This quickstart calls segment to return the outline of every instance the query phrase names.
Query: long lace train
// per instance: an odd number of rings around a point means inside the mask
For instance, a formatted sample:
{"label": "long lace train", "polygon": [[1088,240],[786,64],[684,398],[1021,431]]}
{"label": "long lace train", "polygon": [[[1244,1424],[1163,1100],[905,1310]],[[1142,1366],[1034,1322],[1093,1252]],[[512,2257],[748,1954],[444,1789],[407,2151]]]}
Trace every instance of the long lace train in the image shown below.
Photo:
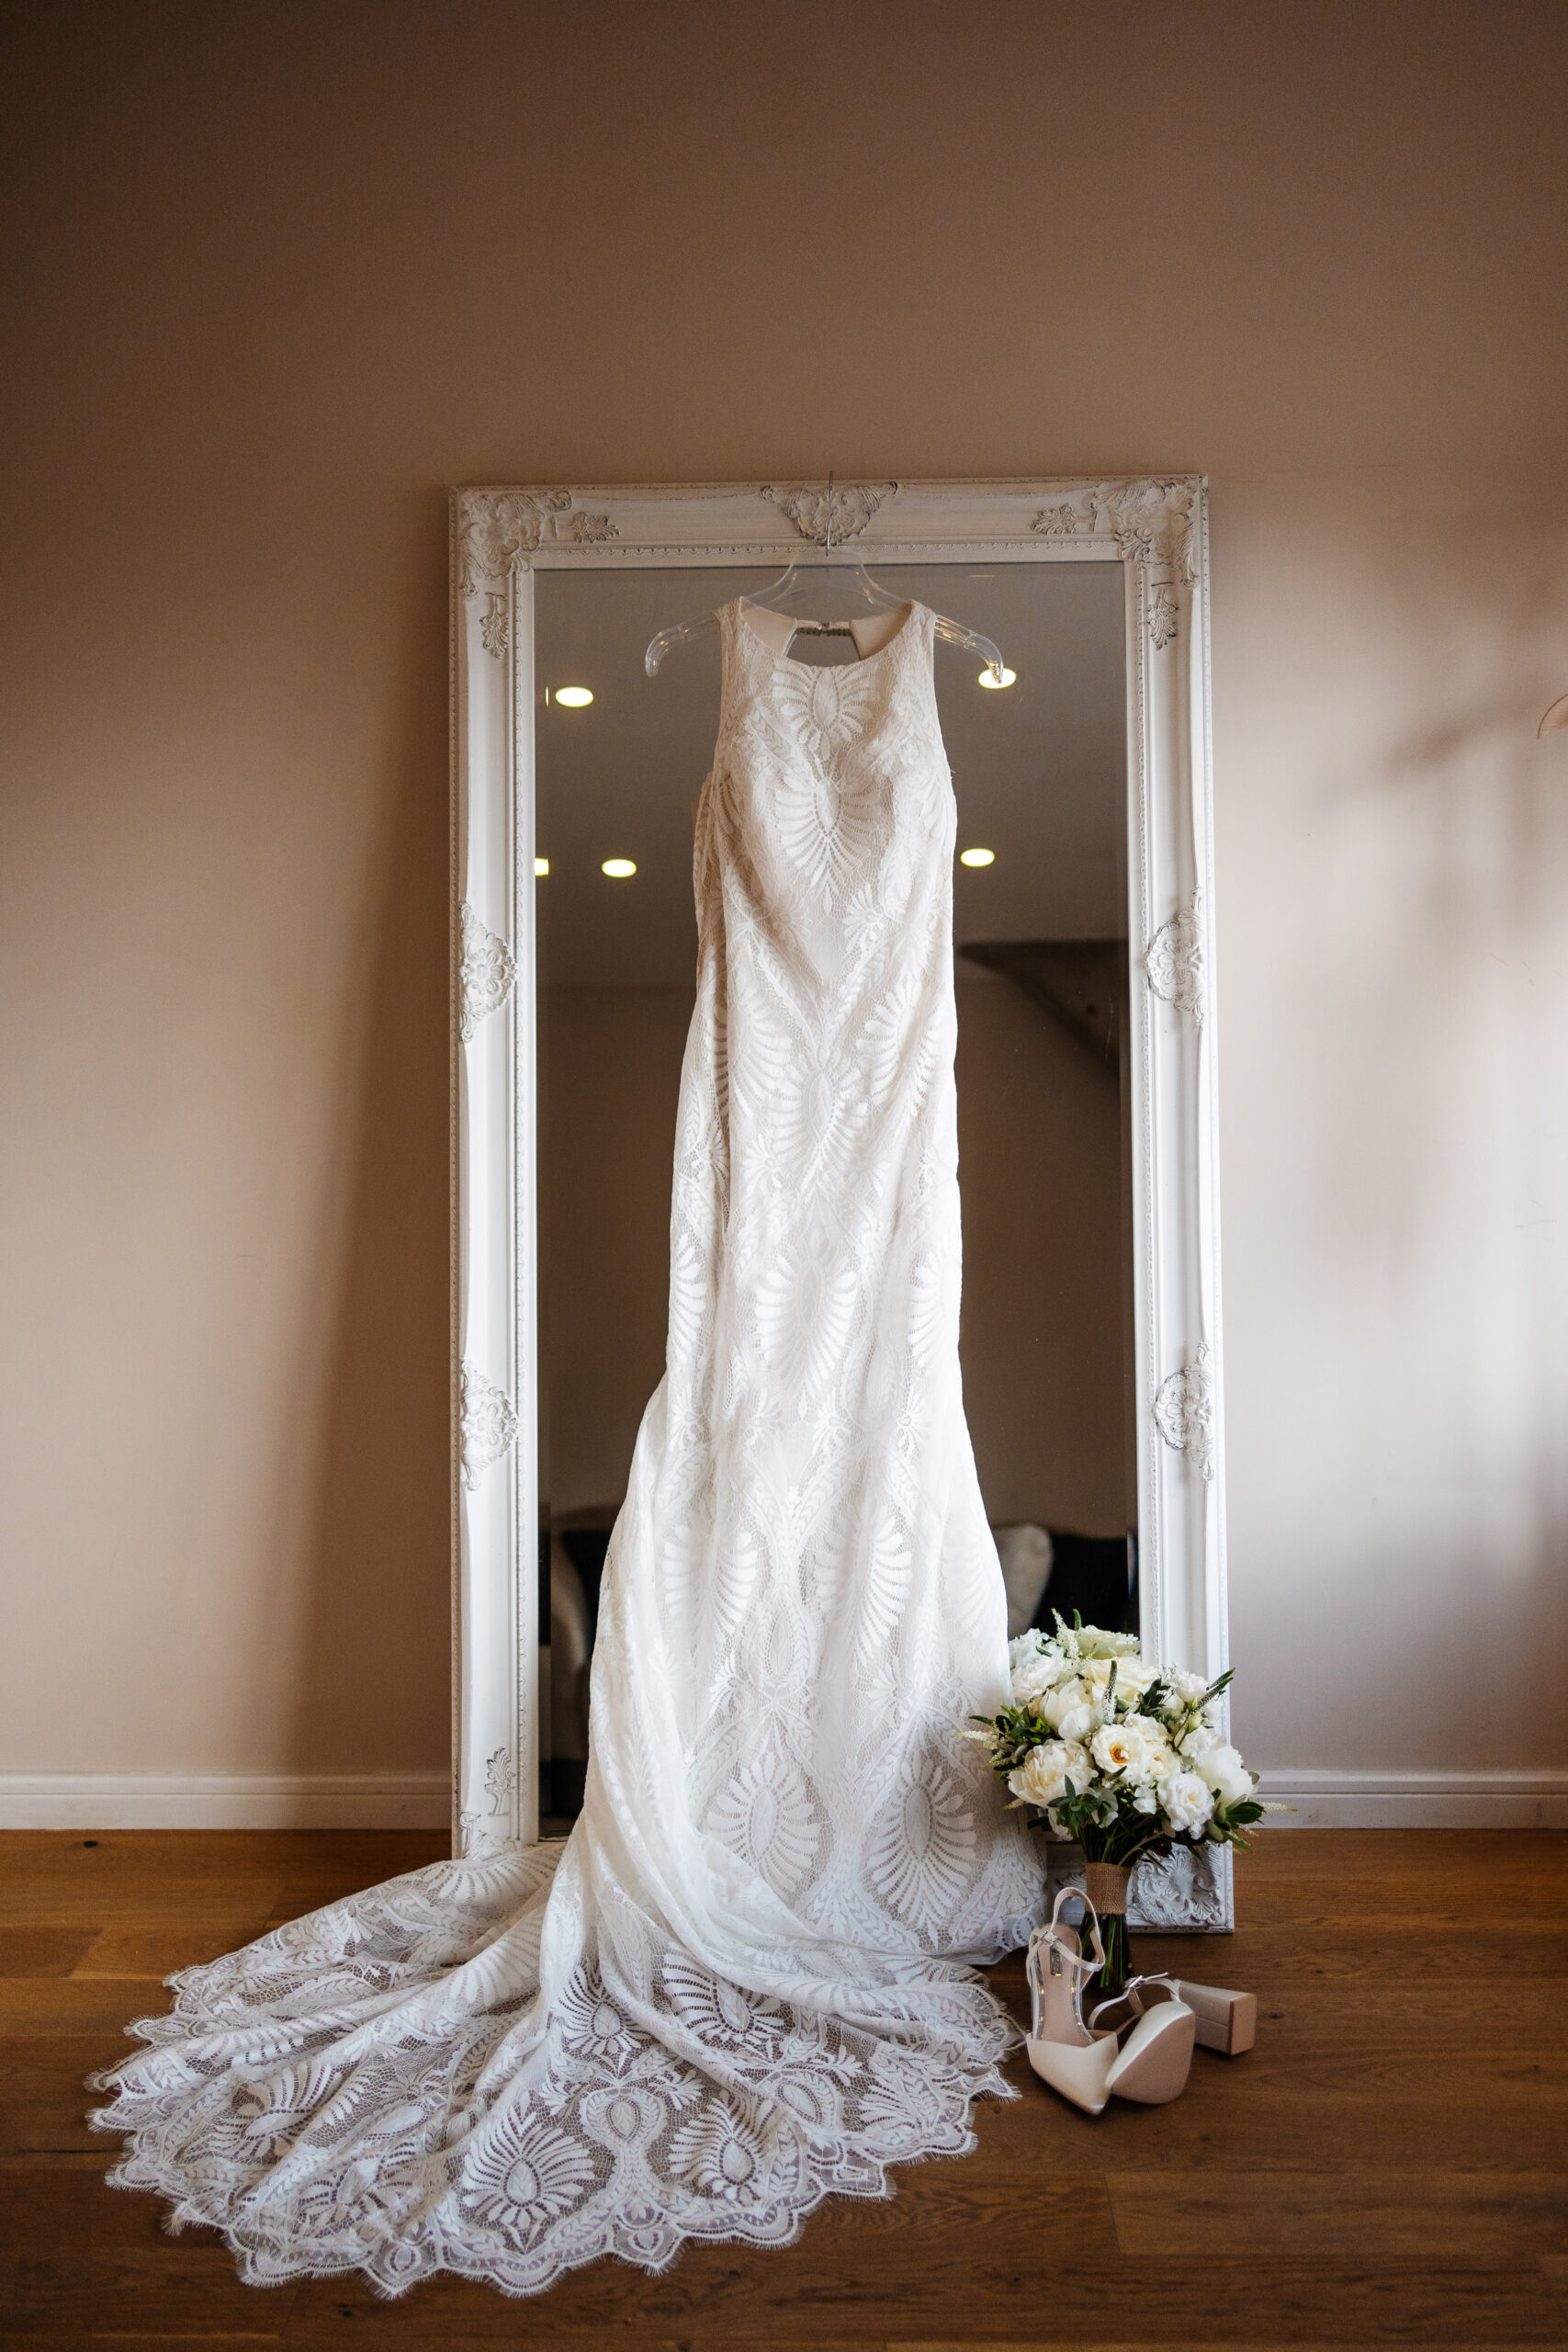
{"label": "long lace train", "polygon": [[1017,2034],[988,1992],[962,1967],[932,1962],[885,1969],[883,1983],[856,1987],[857,2018],[842,2015],[844,1984],[797,1986],[795,1999],[752,1993],[715,1975],[635,1912],[598,1939],[599,1968],[578,1964],[540,2018],[541,1941],[551,1887],[575,1911],[586,1893],[560,1841],[500,1860],[435,1865],[314,1913],[216,1962],[175,1976],[173,2013],[133,2028],[152,2046],[95,2081],[118,2096],[94,2121],[133,2141],[112,2179],[172,2199],[174,2220],[220,2226],[252,2283],[362,2269],[388,2295],[440,2268],[468,2274],[523,2295],[606,2253],[655,2271],[669,2267],[684,2239],[787,2244],[824,2196],[886,2197],[888,2165],[973,2147],[968,2111],[976,2096],[1013,2097],[998,2066]]}

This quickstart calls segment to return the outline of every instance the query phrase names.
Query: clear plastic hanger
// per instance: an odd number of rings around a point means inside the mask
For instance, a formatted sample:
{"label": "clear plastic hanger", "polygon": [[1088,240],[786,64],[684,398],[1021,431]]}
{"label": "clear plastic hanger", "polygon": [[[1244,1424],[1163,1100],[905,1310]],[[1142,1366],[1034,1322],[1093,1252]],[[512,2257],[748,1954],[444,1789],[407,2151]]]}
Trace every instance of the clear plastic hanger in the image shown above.
{"label": "clear plastic hanger", "polygon": [[[827,526],[820,562],[792,560],[782,574],[765,589],[743,601],[777,611],[807,599],[832,566],[832,474],[828,480]],[[999,684],[1006,670],[1001,651],[993,640],[942,615],[932,614],[936,636],[979,657]],[[659,631],[650,641],[644,656],[647,675],[656,675],[666,654],[678,645],[717,629],[717,615],[709,611]],[[832,569],[832,579],[853,588],[874,610],[900,609],[910,601],[874,580],[858,560],[852,567]],[[821,637],[854,635],[851,622],[801,619],[793,634]]]}

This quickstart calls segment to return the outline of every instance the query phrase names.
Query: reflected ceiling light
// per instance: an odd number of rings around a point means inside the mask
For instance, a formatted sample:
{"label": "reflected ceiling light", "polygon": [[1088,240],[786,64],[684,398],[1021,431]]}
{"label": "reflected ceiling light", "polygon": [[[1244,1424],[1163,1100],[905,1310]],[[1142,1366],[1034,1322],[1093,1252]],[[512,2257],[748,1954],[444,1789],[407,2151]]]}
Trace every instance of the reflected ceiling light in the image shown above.
{"label": "reflected ceiling light", "polygon": [[960,864],[972,868],[987,867],[995,862],[995,854],[991,849],[983,847],[972,847],[960,852]]}
{"label": "reflected ceiling light", "polygon": [[554,697],[557,704],[571,708],[584,707],[592,703],[594,698],[592,690],[581,685],[569,685],[555,689]]}
{"label": "reflected ceiling light", "polygon": [[620,857],[615,857],[603,861],[601,872],[610,878],[626,878],[635,875],[637,869],[634,861]]}
{"label": "reflected ceiling light", "polygon": [[1016,682],[1017,673],[1004,665],[998,677],[989,667],[977,674],[980,685],[990,690],[1000,690],[1010,686]]}
{"label": "reflected ceiling light", "polygon": [[534,860],[534,873],[536,877],[547,876],[550,871],[548,858],[536,856]]}

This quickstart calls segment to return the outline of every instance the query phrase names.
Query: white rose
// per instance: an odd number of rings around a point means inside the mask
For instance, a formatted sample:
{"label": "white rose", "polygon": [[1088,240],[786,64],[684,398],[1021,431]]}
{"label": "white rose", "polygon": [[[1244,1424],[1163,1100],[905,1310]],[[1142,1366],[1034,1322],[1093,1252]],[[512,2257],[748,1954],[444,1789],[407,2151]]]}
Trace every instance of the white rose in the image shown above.
{"label": "white rose", "polygon": [[1140,1659],[1119,1660],[1116,1685],[1116,1697],[1119,1704],[1136,1709],[1148,1690],[1158,1678],[1156,1670],[1144,1665]]}
{"label": "white rose", "polygon": [[1037,1700],[1053,1688],[1061,1674],[1062,1668],[1060,1659],[1045,1653],[1023,1660],[1012,1670],[1011,1684],[1014,1704],[1024,1705]]}
{"label": "white rose", "polygon": [[1036,1712],[1065,1739],[1080,1743],[1088,1740],[1100,1720],[1100,1714],[1086,1686],[1076,1679],[1055,1690],[1036,1705]]}
{"label": "white rose", "polygon": [[1185,1670],[1174,1669],[1166,1673],[1162,1679],[1168,1690],[1182,1702],[1184,1707],[1190,1707],[1202,1698],[1208,1685],[1205,1677]]}
{"label": "white rose", "polygon": [[1055,1729],[1059,1730],[1064,1717],[1074,1709],[1091,1704],[1090,1694],[1085,1683],[1075,1676],[1055,1686],[1037,1711]]}
{"label": "white rose", "polygon": [[1136,1634],[1106,1631],[1100,1628],[1086,1626],[1079,1631],[1078,1645],[1080,1655],[1087,1658],[1128,1658],[1137,1657],[1141,1649],[1140,1639]]}
{"label": "white rose", "polygon": [[1217,1804],[1228,1807],[1252,1795],[1255,1784],[1237,1750],[1228,1744],[1218,1742],[1206,1747],[1196,1762],[1196,1771],[1213,1792]]}
{"label": "white rose", "polygon": [[1224,1745],[1223,1734],[1207,1724],[1200,1724],[1189,1732],[1180,1742],[1181,1754],[1196,1767],[1201,1758],[1213,1749]]}
{"label": "white rose", "polygon": [[1066,1783],[1070,1777],[1075,1792],[1081,1792],[1093,1776],[1089,1754],[1078,1743],[1058,1739],[1032,1749],[1023,1763],[1009,1775],[1008,1785],[1014,1795],[1043,1808],[1060,1802],[1066,1794]]}
{"label": "white rose", "polygon": [[1133,1713],[1156,1676],[1140,1658],[1087,1658],[1079,1667],[1079,1679],[1104,1718],[1113,1696],[1110,1696],[1110,1677],[1117,1674],[1117,1707]]}
{"label": "white rose", "polygon": [[1037,1656],[1046,1648],[1046,1637],[1039,1628],[1031,1628],[1009,1642],[1009,1668],[1014,1669],[1025,1660]]}
{"label": "white rose", "polygon": [[1134,1784],[1159,1778],[1157,1767],[1165,1760],[1166,1746],[1148,1719],[1131,1714],[1113,1723],[1107,1723],[1095,1733],[1090,1748],[1095,1760],[1108,1776],[1118,1776]]}
{"label": "white rose", "polygon": [[1115,1692],[1117,1702],[1124,1708],[1133,1705],[1156,1679],[1155,1671],[1134,1657],[1096,1657],[1086,1661],[1078,1671],[1100,1705],[1107,1702],[1113,1669],[1115,1674]]}
{"label": "white rose", "polygon": [[1214,1804],[1212,1792],[1194,1770],[1176,1770],[1158,1782],[1157,1792],[1161,1809],[1171,1834],[1180,1836],[1196,1836],[1207,1824]]}

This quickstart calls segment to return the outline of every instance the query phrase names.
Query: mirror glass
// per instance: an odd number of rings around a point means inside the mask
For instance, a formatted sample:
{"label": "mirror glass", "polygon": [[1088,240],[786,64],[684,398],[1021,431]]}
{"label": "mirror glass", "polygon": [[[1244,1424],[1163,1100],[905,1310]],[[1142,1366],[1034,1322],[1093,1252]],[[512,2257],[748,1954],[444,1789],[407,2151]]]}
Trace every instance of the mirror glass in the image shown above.
{"label": "mirror glass", "polygon": [[[1127,772],[1122,571],[1112,563],[878,566],[877,582],[995,639],[1015,677],[1000,691],[981,686],[977,659],[938,642],[936,688],[959,811],[954,918],[960,1166],[964,1257],[961,1344],[966,1410],[987,1510],[998,1535],[1013,1634],[1060,1611],[1110,1627],[1137,1624],[1137,1546],[1128,1076]],[[712,633],[675,648],[650,681],[643,654],[657,629],[770,585],[774,570],[541,571],[535,575],[538,1014],[541,1624],[550,1628],[541,1677],[542,1810],[559,1818],[579,1809],[587,1752],[588,1677],[604,1559],[642,1412],[664,1369],[671,1168],[682,1058],[694,1001],[693,815],[717,732],[720,647]],[[866,613],[849,572],[818,574],[800,613],[829,619]],[[797,638],[793,660],[854,660],[848,639]]]}

